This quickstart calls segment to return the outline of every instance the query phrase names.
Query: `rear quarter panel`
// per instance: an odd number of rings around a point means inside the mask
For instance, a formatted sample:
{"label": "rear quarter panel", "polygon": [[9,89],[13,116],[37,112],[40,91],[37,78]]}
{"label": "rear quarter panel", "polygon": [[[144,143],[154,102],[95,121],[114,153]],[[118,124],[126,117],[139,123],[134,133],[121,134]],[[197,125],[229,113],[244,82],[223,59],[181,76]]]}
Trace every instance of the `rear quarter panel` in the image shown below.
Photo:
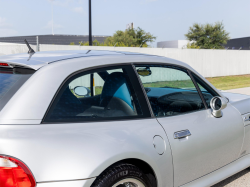
{"label": "rear quarter panel", "polygon": [[[148,163],[152,168],[157,176],[158,186],[173,186],[173,169],[171,152],[168,141],[164,131],[156,119],[146,119],[142,120],[134,120],[106,122],[79,123],[63,124],[20,125],[0,125],[0,154],[12,156],[17,158],[24,162],[32,171],[37,182],[52,181],[59,181],[84,179],[96,177],[108,167],[118,161],[129,158],[134,158],[142,160]],[[153,137],[158,134],[165,139],[166,145],[166,150],[163,155],[159,155],[155,150],[153,143]]]}

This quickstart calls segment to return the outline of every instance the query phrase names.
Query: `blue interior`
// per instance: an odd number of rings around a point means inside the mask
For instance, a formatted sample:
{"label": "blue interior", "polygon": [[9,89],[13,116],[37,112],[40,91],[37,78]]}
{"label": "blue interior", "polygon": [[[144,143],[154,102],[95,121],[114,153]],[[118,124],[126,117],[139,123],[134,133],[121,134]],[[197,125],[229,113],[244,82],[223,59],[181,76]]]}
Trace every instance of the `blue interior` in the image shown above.
{"label": "blue interior", "polygon": [[127,103],[133,110],[133,107],[131,98],[131,94],[128,87],[126,79],[123,73],[119,72],[114,72],[110,74],[105,81],[105,84],[104,84],[101,96],[101,100],[102,100],[106,97],[115,97],[120,99]]}

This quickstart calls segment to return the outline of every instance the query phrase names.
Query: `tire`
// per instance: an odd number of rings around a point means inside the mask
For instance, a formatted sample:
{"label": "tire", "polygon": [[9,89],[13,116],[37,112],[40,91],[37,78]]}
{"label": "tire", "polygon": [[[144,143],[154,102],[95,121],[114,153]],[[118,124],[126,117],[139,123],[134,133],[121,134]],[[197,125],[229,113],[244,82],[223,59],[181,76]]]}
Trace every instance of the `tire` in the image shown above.
{"label": "tire", "polygon": [[131,164],[121,163],[112,166],[105,170],[101,175],[97,177],[95,181],[91,186],[92,187],[155,187],[154,182],[152,184],[152,179],[150,180],[149,176],[142,172],[139,168]]}

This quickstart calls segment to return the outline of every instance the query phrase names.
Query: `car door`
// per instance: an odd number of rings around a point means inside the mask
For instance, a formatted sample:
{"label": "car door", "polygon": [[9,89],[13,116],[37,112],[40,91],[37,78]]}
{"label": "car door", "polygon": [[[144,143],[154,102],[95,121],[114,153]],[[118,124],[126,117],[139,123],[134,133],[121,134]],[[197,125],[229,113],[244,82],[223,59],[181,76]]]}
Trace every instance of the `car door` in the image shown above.
{"label": "car door", "polygon": [[[244,131],[241,117],[234,107],[229,104],[223,111],[223,116],[219,118],[215,118],[211,113],[210,104],[211,97],[219,95],[200,78],[185,68],[181,67],[163,65],[137,64],[135,67],[147,94],[148,99],[151,105],[152,110],[159,123],[163,126],[168,137],[172,151],[174,170],[174,186],[180,186],[205,175],[233,161],[238,158],[242,146]],[[179,135],[183,138],[178,138]]]}

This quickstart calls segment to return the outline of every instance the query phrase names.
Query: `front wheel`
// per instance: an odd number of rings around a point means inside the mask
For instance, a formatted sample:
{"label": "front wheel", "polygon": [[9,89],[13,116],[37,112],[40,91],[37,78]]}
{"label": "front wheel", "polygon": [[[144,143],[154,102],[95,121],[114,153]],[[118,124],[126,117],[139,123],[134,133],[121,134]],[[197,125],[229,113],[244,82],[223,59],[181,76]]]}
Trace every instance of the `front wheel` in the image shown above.
{"label": "front wheel", "polygon": [[140,181],[136,179],[132,178],[127,178],[122,180],[121,180],[117,182],[117,183],[112,186],[113,187],[145,187],[145,185]]}
{"label": "front wheel", "polygon": [[105,171],[104,172],[104,173],[97,177],[97,178],[91,187],[151,187],[155,185],[151,184],[150,180],[146,174],[142,172],[139,168],[131,164],[130,164],[123,163],[112,166]]}

